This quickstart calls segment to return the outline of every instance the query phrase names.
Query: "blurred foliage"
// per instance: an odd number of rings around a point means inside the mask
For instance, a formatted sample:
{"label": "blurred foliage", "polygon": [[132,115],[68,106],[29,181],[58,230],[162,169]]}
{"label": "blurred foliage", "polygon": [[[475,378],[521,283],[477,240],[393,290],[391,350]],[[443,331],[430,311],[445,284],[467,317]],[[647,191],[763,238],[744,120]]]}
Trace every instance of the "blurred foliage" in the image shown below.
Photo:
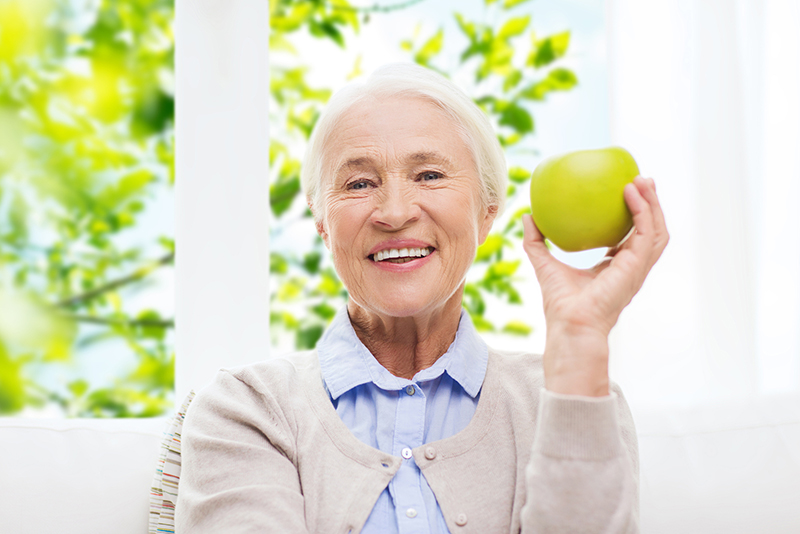
{"label": "blurred foliage", "polygon": [[[159,415],[172,408],[174,350],[168,334],[174,321],[153,309],[131,311],[126,303],[135,291],[148,287],[156,270],[172,268],[174,249],[172,236],[162,236],[146,247],[131,245],[131,236],[141,225],[148,203],[173,184],[173,0],[92,0],[0,0],[0,415],[43,409],[52,415],[54,406],[67,416],[132,417]],[[39,374],[58,365],[66,372],[79,368],[85,351],[97,344],[108,345],[115,341],[135,357],[136,364],[110,384],[95,384],[85,377],[57,385],[46,385]]]}
{"label": "blurred foliage", "polygon": [[[467,70],[475,83],[466,89],[494,123],[500,142],[508,153],[518,146],[531,145],[530,139],[536,130],[531,104],[544,100],[550,92],[571,90],[578,82],[574,72],[557,65],[569,47],[569,31],[547,36],[537,35],[531,27],[531,16],[518,7],[527,0],[485,0],[486,16],[475,22],[458,13],[452,13],[463,38],[452,40],[443,27],[424,37],[418,28],[412,37],[398,44],[411,60],[452,78],[457,72],[442,68],[437,61],[455,46],[449,42],[466,42],[466,47],[459,51],[458,73]],[[303,150],[315,123],[331,93],[330,88],[313,86],[307,80],[313,65],[302,64],[295,41],[309,35],[329,42],[331,46],[344,47],[348,30],[352,36],[378,12],[403,9],[416,2],[377,4],[369,8],[356,8],[343,0],[298,2],[273,0],[271,25],[270,180],[273,239],[297,223],[297,218],[310,219],[311,213],[296,204],[303,204],[299,175]],[[305,251],[271,250],[272,322],[273,340],[289,335],[297,349],[313,348],[336,310],[346,302],[347,292],[334,273],[320,238]],[[479,249],[465,289],[464,305],[479,330],[526,336],[534,327],[517,318],[503,325],[494,324],[487,310],[488,297],[514,306],[523,303],[517,288],[519,261],[508,259],[509,252],[519,250],[522,233],[521,217],[524,207],[495,223],[496,229]],[[509,170],[509,206],[519,197],[527,197],[527,183],[533,169],[512,166]],[[359,57],[348,79],[362,75]],[[279,67],[284,56],[291,68]],[[481,21],[498,21],[493,25]]]}

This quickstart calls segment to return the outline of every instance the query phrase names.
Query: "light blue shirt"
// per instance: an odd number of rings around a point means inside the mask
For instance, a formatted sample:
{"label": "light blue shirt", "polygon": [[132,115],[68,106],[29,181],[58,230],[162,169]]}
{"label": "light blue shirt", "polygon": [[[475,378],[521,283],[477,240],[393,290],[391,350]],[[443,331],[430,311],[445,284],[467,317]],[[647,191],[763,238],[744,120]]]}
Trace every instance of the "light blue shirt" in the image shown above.
{"label": "light blue shirt", "polygon": [[394,376],[380,364],[358,338],[350,322],[347,310],[342,308],[317,344],[323,380],[339,417],[357,438],[363,442],[386,453],[404,458],[402,465],[378,499],[363,529],[362,533],[399,534],[421,533],[442,534],[449,532],[433,492],[410,454],[412,448],[452,436],[465,428],[475,412],[488,361],[488,347],[478,335],[466,311],[462,311],[455,339],[446,352],[430,367],[419,372],[410,380]]}

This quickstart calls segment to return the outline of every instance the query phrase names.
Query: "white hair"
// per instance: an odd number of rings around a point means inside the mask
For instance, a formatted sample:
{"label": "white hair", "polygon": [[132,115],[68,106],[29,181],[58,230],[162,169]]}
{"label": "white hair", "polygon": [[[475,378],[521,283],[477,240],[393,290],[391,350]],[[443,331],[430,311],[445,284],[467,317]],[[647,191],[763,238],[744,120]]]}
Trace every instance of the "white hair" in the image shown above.
{"label": "white hair", "polygon": [[324,208],[321,204],[323,165],[326,147],[343,115],[353,107],[370,97],[380,101],[400,97],[414,97],[426,99],[441,108],[457,125],[473,156],[481,182],[481,195],[485,207],[494,206],[500,214],[505,204],[507,181],[507,166],[504,154],[495,132],[487,116],[458,86],[434,71],[411,63],[395,63],[380,67],[365,79],[350,83],[333,95],[315,126],[304,157],[301,169],[301,181],[303,189],[316,220],[321,221]]}

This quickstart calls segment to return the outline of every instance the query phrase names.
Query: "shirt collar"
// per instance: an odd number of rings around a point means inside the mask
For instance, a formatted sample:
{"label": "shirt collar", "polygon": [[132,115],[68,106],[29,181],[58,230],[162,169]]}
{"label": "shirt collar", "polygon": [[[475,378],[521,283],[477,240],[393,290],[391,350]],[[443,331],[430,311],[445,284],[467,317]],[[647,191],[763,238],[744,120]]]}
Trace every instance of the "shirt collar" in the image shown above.
{"label": "shirt collar", "polygon": [[350,322],[346,307],[343,307],[336,315],[317,345],[317,350],[324,382],[331,396],[334,400],[350,389],[371,382],[380,388],[386,390],[399,390],[414,382],[422,382],[435,379],[445,372],[453,379],[473,398],[478,394],[484,379],[488,360],[488,349],[485,343],[477,333],[467,312],[462,309],[458,328],[454,340],[446,352],[430,367],[419,372],[410,380],[394,376],[380,364],[358,338]]}

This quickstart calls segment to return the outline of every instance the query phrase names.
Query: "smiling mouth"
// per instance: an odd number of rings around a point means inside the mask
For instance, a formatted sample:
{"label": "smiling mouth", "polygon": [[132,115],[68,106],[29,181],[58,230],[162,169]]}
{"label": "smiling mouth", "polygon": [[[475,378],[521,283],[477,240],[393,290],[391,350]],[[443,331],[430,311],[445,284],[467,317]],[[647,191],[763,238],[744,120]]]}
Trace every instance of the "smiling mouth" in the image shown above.
{"label": "smiling mouth", "polygon": [[424,247],[420,248],[389,249],[383,250],[369,256],[372,261],[379,262],[385,262],[399,264],[404,263],[425,257],[432,253],[435,249],[432,247]]}

